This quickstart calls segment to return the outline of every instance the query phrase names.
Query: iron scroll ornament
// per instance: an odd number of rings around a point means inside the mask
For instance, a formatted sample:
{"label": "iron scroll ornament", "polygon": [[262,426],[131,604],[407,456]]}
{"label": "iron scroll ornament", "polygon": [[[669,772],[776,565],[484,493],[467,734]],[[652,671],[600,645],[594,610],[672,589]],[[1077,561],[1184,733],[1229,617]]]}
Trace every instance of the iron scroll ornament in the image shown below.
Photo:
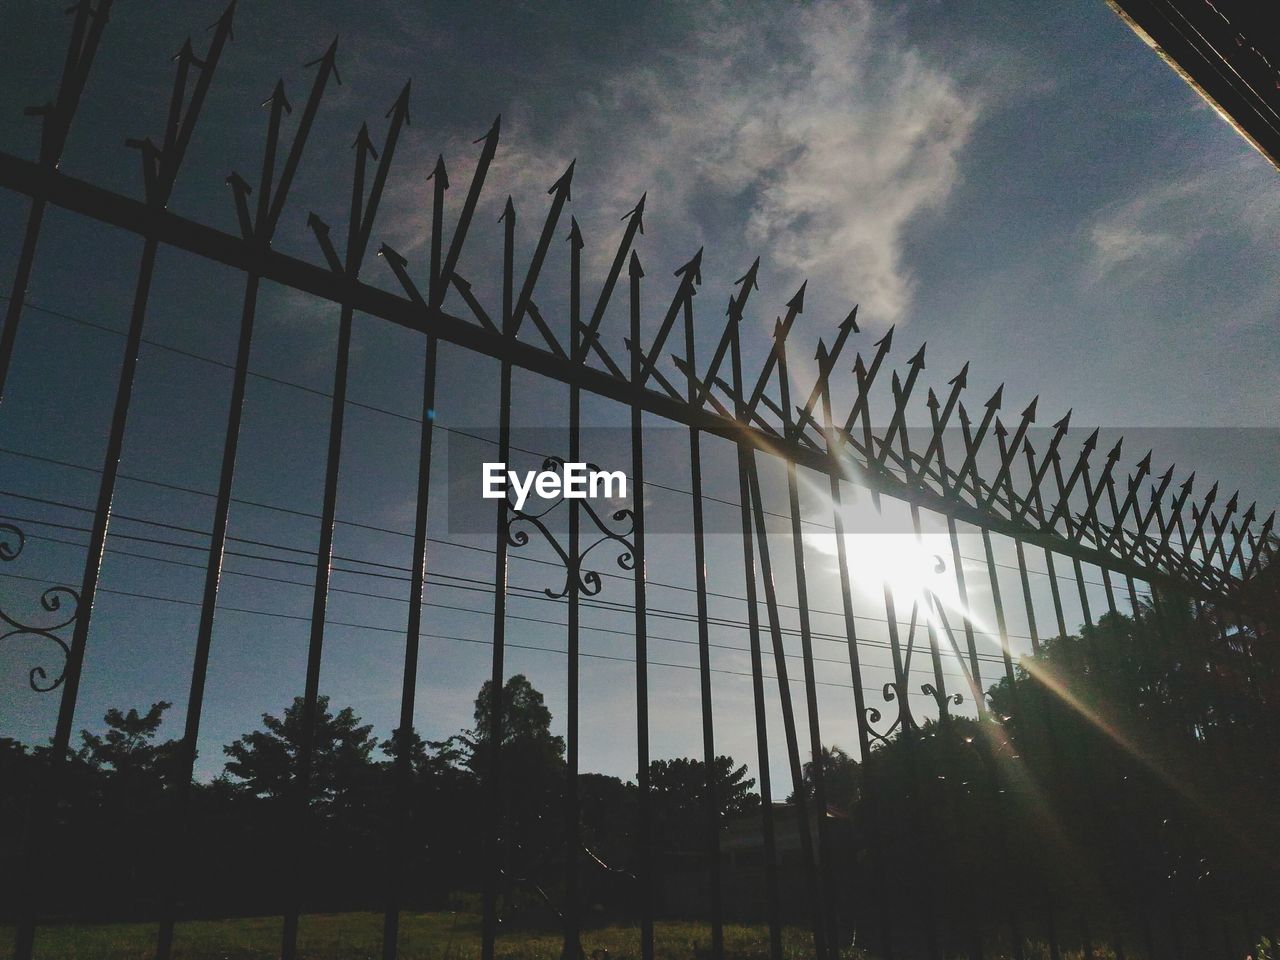
{"label": "iron scroll ornament", "polygon": [[[39,693],[52,691],[62,684],[70,651],[68,643],[57,633],[77,620],[80,598],[76,591],[67,586],[56,585],[43,590],[39,602],[45,612],[60,617],[53,622],[41,624],[29,623],[0,608],[0,643],[17,639],[31,639],[53,644],[62,654],[62,666],[57,675],[50,682],[48,670],[38,664],[28,671],[28,683],[32,690]],[[22,530],[11,523],[0,522],[0,561],[12,562],[20,556],[25,546],[26,539]]]}
{"label": "iron scroll ornament", "polygon": [[[581,505],[600,535],[574,557],[560,543],[543,519],[568,501],[562,491],[547,507],[536,513],[517,510],[508,497],[504,533],[508,544],[517,548],[525,546],[531,541],[529,528],[536,530],[557,554],[566,572],[564,585],[558,591],[547,587],[542,592],[551,599],[562,599],[568,595],[573,583],[584,596],[597,596],[603,588],[602,576],[598,571],[585,567],[584,562],[593,551],[607,543],[616,543],[621,549],[615,561],[620,570],[631,571],[635,569],[634,545],[630,539],[634,531],[634,512],[627,507],[614,510],[610,518],[615,524],[625,525],[619,529],[613,529],[591,505],[590,499],[582,499]],[[543,460],[543,471],[563,470],[564,460],[553,456]],[[600,470],[595,464],[587,464],[589,470]]]}

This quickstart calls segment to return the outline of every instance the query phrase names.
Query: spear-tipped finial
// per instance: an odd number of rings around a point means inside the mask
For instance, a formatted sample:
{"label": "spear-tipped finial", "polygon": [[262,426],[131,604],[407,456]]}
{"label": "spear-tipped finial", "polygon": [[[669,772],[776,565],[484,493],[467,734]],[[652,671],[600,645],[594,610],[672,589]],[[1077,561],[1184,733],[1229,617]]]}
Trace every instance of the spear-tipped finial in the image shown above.
{"label": "spear-tipped finial", "polygon": [[567,239],[575,249],[581,250],[584,246],[584,242],[579,225],[575,217],[571,217],[570,233]]}
{"label": "spear-tipped finial", "polygon": [[571,184],[576,165],[576,158],[570,162],[564,173],[551,185],[547,192],[550,195],[557,195],[562,193],[565,201],[571,200]]}
{"label": "spear-tipped finial", "polygon": [[1038,394],[1024,410],[1021,415],[1023,419],[1029,422],[1035,422],[1038,399]]}
{"label": "spear-tipped finial", "polygon": [[840,325],[839,330],[854,333],[860,332],[857,322],[857,316],[860,305],[855,305],[851,311]]}
{"label": "spear-tipped finial", "polygon": [[992,396],[984,405],[988,410],[994,410],[999,409],[1002,403],[1004,385],[1002,383]]}
{"label": "spear-tipped finial", "polygon": [[336,35],[327,49],[320,57],[308,62],[304,63],[304,68],[308,68],[322,64],[332,71],[336,82],[341,86],[342,82],[338,72],[336,62],[336,53],[340,37]]}
{"label": "spear-tipped finial", "polygon": [[187,61],[185,62],[190,63],[196,60],[190,36],[187,36],[184,41],[178,52],[170,58],[170,62]]}
{"label": "spear-tipped finial", "polygon": [[283,79],[281,77],[276,83],[270,96],[262,102],[261,106],[267,106],[268,104],[279,103],[281,107],[286,114],[292,114],[292,105],[286,95]]}
{"label": "spear-tipped finial", "polygon": [[939,401],[933,389],[930,387],[927,391],[927,396],[926,405],[932,410],[936,412],[940,405]]}
{"label": "spear-tipped finial", "polygon": [[1069,427],[1073,409],[1069,409],[1064,416],[1053,425],[1056,431],[1061,434],[1065,434]]}
{"label": "spear-tipped finial", "polygon": [[496,222],[514,222],[514,218],[516,214],[512,197],[509,194],[506,199],[502,213]]}
{"label": "spear-tipped finial", "polygon": [[435,179],[441,189],[448,189],[450,185],[445,162],[442,154],[439,153],[436,164],[431,174],[429,174],[427,179]]}
{"label": "spear-tipped finial", "polygon": [[367,123],[362,123],[355,139],[352,144],[353,149],[366,150],[376,161],[378,158],[378,153],[372,141],[368,128]]}
{"label": "spear-tipped finial", "polygon": [[1107,456],[1107,460],[1114,463],[1120,458],[1123,441],[1123,436],[1117,440],[1117,441],[1113,448],[1109,452]]}
{"label": "spear-tipped finial", "polygon": [[1206,505],[1212,504],[1215,500],[1217,495],[1219,485],[1217,481],[1215,481],[1206,495],[1205,500]]}
{"label": "spear-tipped finial", "polygon": [[819,338],[815,354],[815,358],[818,362],[820,372],[828,357],[827,348],[823,339]]}
{"label": "spear-tipped finial", "polygon": [[232,0],[217,21],[210,25],[209,29],[221,28],[227,32],[229,38],[234,39],[233,28],[234,16],[236,9],[238,0]]}
{"label": "spear-tipped finial", "polygon": [[407,125],[411,125],[409,110],[410,93],[412,80],[408,79],[398,96],[384,116],[389,119],[394,115],[399,115],[403,116],[403,122]]}
{"label": "spear-tipped finial", "polygon": [[967,387],[967,378],[970,366],[967,360],[957,375],[948,381],[949,384],[961,389]]}
{"label": "spear-tipped finial", "polygon": [[895,326],[890,326],[884,336],[873,344],[878,347],[882,347],[886,353],[891,347]]}
{"label": "spear-tipped finial", "polygon": [[734,281],[734,285],[742,287],[743,292],[749,289],[759,289],[757,280],[757,276],[760,264],[760,259],[758,256],[748,270],[743,276]]}
{"label": "spear-tipped finial", "polygon": [[485,134],[473,141],[476,144],[492,140],[496,141],[499,135],[501,122],[501,114],[497,114],[490,128]]}
{"label": "spear-tipped finial", "polygon": [[958,416],[964,426],[968,427],[971,422],[963,402],[962,401],[958,403],[957,410]]}
{"label": "spear-tipped finial", "polygon": [[925,369],[925,354],[927,343],[922,343],[918,351],[908,361],[908,366],[916,367],[920,370]]}
{"label": "spear-tipped finial", "polygon": [[789,301],[785,304],[797,313],[803,312],[804,306],[804,299],[808,281],[806,279],[801,285],[797,291]]}
{"label": "spear-tipped finial", "polygon": [[1189,493],[1194,483],[1196,473],[1193,471],[1184,482],[1180,490],[1185,493]]}
{"label": "spear-tipped finial", "polygon": [[634,207],[622,216],[620,220],[625,221],[634,217],[639,234],[644,234],[643,218],[647,197],[647,191],[641,197]]}
{"label": "spear-tipped finial", "polygon": [[629,264],[629,275],[633,278],[637,279],[645,275],[638,254],[633,250],[630,255]]}
{"label": "spear-tipped finial", "polygon": [[686,279],[691,283],[698,286],[702,283],[701,266],[704,249],[700,247],[691,259],[674,271],[674,275]]}
{"label": "spear-tipped finial", "polygon": [[1008,436],[1008,432],[1000,418],[996,415],[994,426],[994,431],[998,438],[1004,439]]}
{"label": "spear-tipped finial", "polygon": [[1145,473],[1151,471],[1151,459],[1153,454],[1153,450],[1149,450],[1143,459],[1139,462],[1138,469]]}
{"label": "spear-tipped finial", "polygon": [[1100,428],[1095,428],[1095,429],[1084,442],[1083,449],[1091,452],[1097,445]]}
{"label": "spear-tipped finial", "polygon": [[1236,491],[1231,497],[1225,505],[1223,509],[1226,514],[1232,513],[1238,508],[1239,491]]}

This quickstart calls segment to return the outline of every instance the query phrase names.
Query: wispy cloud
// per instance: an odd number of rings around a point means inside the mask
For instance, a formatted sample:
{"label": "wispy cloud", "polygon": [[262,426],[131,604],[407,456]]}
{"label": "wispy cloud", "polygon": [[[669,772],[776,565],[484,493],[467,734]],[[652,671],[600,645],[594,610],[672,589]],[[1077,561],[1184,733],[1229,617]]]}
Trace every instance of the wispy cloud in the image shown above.
{"label": "wispy cloud", "polygon": [[681,216],[701,218],[700,231],[740,237],[749,247],[766,248],[774,266],[821,281],[829,290],[862,302],[865,316],[884,323],[896,321],[907,309],[913,284],[902,254],[904,231],[915,217],[942,204],[956,181],[959,156],[978,116],[979,104],[905,42],[892,19],[870,4],[858,1],[794,8],[763,30],[755,19],[736,17],[734,7],[711,7],[686,43],[661,62],[627,69],[611,85],[612,100],[588,126],[625,116],[640,118],[627,126],[612,155],[624,177],[638,181],[659,171],[663,205]]}

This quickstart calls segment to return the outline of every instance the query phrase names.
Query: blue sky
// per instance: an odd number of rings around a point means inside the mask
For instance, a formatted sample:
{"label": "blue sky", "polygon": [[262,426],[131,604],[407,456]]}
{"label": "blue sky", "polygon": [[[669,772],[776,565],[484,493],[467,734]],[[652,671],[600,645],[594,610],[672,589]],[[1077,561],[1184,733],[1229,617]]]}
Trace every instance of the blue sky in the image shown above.
{"label": "blue sky", "polygon": [[[427,254],[429,211],[424,178],[443,152],[454,186],[449,221],[455,217],[477,150],[471,143],[500,112],[504,127],[486,198],[460,270],[491,296],[499,230],[494,222],[509,191],[526,257],[545,210],[545,189],[578,158],[571,208],[588,240],[586,268],[599,278],[620,232],[619,218],[647,191],[645,234],[639,245],[657,303],[677,282],[669,275],[705,245],[702,344],[719,337],[723,300],[755,255],[763,255],[760,290],[744,330],[749,370],[765,350],[775,316],[805,278],[811,281],[793,342],[800,357],[858,302],[862,350],[895,323],[898,364],[928,340],[928,381],[937,388],[969,359],[974,395],[1005,382],[1010,411],[1041,395],[1042,424],[1072,407],[1075,423],[1136,431],[1127,463],[1154,446],[1157,466],[1177,460],[1266,512],[1278,501],[1280,180],[1261,159],[1099,1],[805,4],[243,4],[171,209],[230,230],[235,217],[223,180],[232,168],[249,175],[259,164],[265,113],[257,108],[280,75],[300,106],[311,76],[301,68],[339,34],[342,83],[327,98],[281,226],[277,248],[315,258],[305,219],[313,208],[340,231],[352,153],[347,149],[361,121],[381,140],[384,114],[408,76],[413,78],[411,119],[374,233],[422,267]],[[172,529],[208,525],[242,282],[231,272],[172,251],[162,251],[116,509],[121,515],[170,524],[163,539],[192,549],[121,539],[111,545],[196,567],[108,553],[77,725],[91,725],[110,706],[173,699],[179,720],[197,613],[201,538]],[[75,508],[93,502],[94,476],[47,460],[99,468],[140,245],[133,238],[51,214],[29,300],[9,394],[0,408],[0,490],[68,504],[64,509],[0,498],[0,510],[70,526],[85,525]],[[338,555],[385,565],[344,563],[333,618],[360,627],[331,627],[323,687],[387,730],[399,692],[404,604],[361,594],[405,595],[393,569],[408,563],[422,338],[358,317],[339,514]],[[256,343],[236,497],[307,513],[318,509],[337,311],[330,305],[266,285]],[[172,67],[167,62],[190,30],[198,51],[220,7],[212,4],[119,5],[107,32],[63,165],[66,172],[137,195],[138,163],[123,139],[157,133],[163,124]],[[206,775],[220,767],[217,748],[301,691],[309,572],[301,566],[235,557],[240,570],[304,584],[227,577],[200,757]],[[420,723],[432,738],[470,723],[470,701],[487,671],[490,599],[465,578],[487,578],[486,539],[432,531],[456,546],[439,545],[429,631],[454,638],[424,647]],[[0,149],[29,156],[36,127],[20,108],[48,99],[55,85],[67,25],[55,5],[19,0],[7,10]],[[631,667],[605,659],[586,666],[584,766],[628,776],[633,771]],[[496,368],[446,349],[439,383],[439,423],[459,429],[492,427],[496,420]],[[56,697],[24,688],[34,648],[0,649],[0,734],[39,740],[52,728]],[[655,686],[655,757],[698,751],[695,672],[671,666]],[[233,512],[232,535],[294,551],[240,546],[281,560],[305,560],[315,520],[243,503]],[[24,573],[47,582],[77,580],[84,536],[47,526],[23,556]],[[686,548],[657,539],[651,605],[691,611]],[[723,748],[741,759],[753,757],[748,685],[722,674]],[[528,598],[514,603],[510,638],[530,646],[563,646],[562,613]],[[533,377],[517,377],[517,423],[523,429],[563,423],[567,399]],[[560,718],[564,657],[512,649],[509,669],[529,672]],[[0,190],[0,278],[13,277],[25,199]],[[852,747],[846,668],[825,663],[833,740]],[[592,650],[626,656],[629,616],[597,609]],[[689,624],[672,617],[657,659],[694,663]],[[713,579],[725,594],[741,594],[732,537],[718,550]],[[0,581],[5,604],[28,602],[36,581]],[[546,573],[535,564],[513,567],[513,581],[540,590]],[[622,424],[623,410],[600,404],[586,414],[593,423]],[[154,538],[161,527],[128,519],[112,531]],[[384,264],[370,258],[364,279],[395,289]],[[621,357],[622,315],[610,315],[605,334]],[[743,670],[745,657],[717,650],[724,670]],[[723,628],[725,645],[741,644],[741,632]],[[822,609],[838,609],[832,579]],[[624,579],[605,594],[629,599]]]}

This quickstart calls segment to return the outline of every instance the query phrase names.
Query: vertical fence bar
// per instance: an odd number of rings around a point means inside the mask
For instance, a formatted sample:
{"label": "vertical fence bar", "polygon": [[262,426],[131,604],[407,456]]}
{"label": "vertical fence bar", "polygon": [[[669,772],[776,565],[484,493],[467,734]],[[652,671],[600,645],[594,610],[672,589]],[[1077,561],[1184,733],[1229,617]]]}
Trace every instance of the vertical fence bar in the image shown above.
{"label": "vertical fence bar", "polygon": [[[835,902],[834,855],[828,822],[828,797],[826,789],[822,739],[813,652],[807,574],[797,469],[794,459],[785,458],[790,532],[792,542],[798,618],[803,667],[817,826],[820,904],[825,920],[825,941],[830,955],[837,956],[841,942],[840,922]],[[783,439],[793,439],[797,433],[791,417],[792,410],[786,345],[784,340],[779,345],[778,362],[779,406],[783,414]]]}
{"label": "vertical fence bar", "polygon": [[827,953],[822,906],[823,896],[818,882],[812,835],[810,828],[792,699],[781,630],[781,626],[754,448],[747,452],[748,462],[749,494],[752,502],[762,581],[764,588],[788,756],[796,805],[795,816],[798,827],[812,930],[814,954],[819,960],[825,960]]}
{"label": "vertical fence bar", "polygon": [[[845,533],[841,479],[845,474],[844,461],[847,455],[832,422],[830,387],[824,372],[824,351],[820,350],[819,357],[820,393],[827,452],[830,466],[828,471],[842,600],[850,672],[855,704],[860,759],[865,763],[871,755],[870,742],[867,727],[866,705],[859,658],[857,629],[852,597],[852,588]],[[870,841],[873,863],[877,873],[883,874],[885,862],[880,833],[881,819],[879,807],[880,797],[873,779],[869,778],[866,786]],[[876,887],[875,896],[879,946],[883,957],[890,960],[895,956],[893,945],[893,925],[884,891]]]}
{"label": "vertical fence bar", "polygon": [[[576,498],[569,503],[569,555],[570,559],[567,634],[567,712],[566,725],[567,765],[564,803],[565,857],[564,939],[562,956],[568,960],[579,960],[583,953],[580,937],[579,872],[578,868],[581,839],[579,785],[580,744],[579,740],[580,696],[580,504]],[[571,356],[578,357],[581,347],[581,254],[583,243],[576,219],[571,219],[570,251],[569,317]],[[570,383],[569,462],[581,462],[580,388],[576,379]]]}
{"label": "vertical fence bar", "polygon": [[[485,842],[481,960],[494,960],[496,942],[498,881],[502,874],[503,814],[504,791],[502,782],[503,696],[506,611],[508,583],[508,543],[509,503],[505,497],[497,505],[494,580],[494,609],[487,762],[486,773],[487,820]],[[512,200],[508,196],[502,219],[504,226],[502,331],[509,347],[514,344],[513,291],[515,211]],[[498,462],[508,464],[510,456],[512,373],[511,352],[509,348],[502,354],[500,379]]]}
{"label": "vertical fence bar", "polygon": [[[78,611],[68,655],[45,787],[56,797],[61,791],[60,781],[68,755],[83,663],[103,560],[146,317],[159,246],[158,236],[149,233],[144,239],[111,420],[81,582]],[[223,50],[231,35],[232,6],[215,25],[216,29],[189,100],[186,93],[189,68],[196,61],[188,43],[180,54],[166,125],[165,150],[157,154],[149,142],[128,141],[131,146],[141,147],[147,203],[152,210],[162,210],[171,196],[191,133],[199,116]],[[34,947],[37,901],[43,882],[32,882],[19,912],[14,949],[15,960],[30,960]],[[25,839],[24,864],[34,867],[34,842],[39,830],[33,825]],[[6,326],[6,339],[16,333],[17,313],[23,298],[16,293],[9,306],[13,314]],[[10,354],[0,354],[0,376],[7,372]],[[90,28],[96,38],[105,24],[104,19]],[[33,257],[37,233],[31,233],[29,253]]]}
{"label": "vertical fence bar", "polygon": [[[704,510],[702,486],[701,431],[695,426],[689,426],[689,433],[693,536],[698,643],[701,718],[705,783],[704,789],[706,848],[708,859],[708,886],[710,910],[712,960],[723,960],[723,902],[720,842],[720,814],[717,779],[711,675]],[[686,360],[691,371],[697,369],[692,297],[686,297],[683,306]],[[696,403],[697,391],[693,377],[688,377],[686,391],[687,402],[692,406]]]}
{"label": "vertical fence bar", "polygon": [[[759,772],[767,909],[772,960],[782,960],[782,945],[779,881],[769,753],[756,580],[755,552],[753,544],[748,450],[738,442],[735,446],[739,487],[739,499],[753,698]],[[733,378],[735,413],[742,415],[742,368],[738,330],[741,320],[740,311],[734,310],[732,304],[727,329]],[[744,285],[744,292],[750,286],[749,282]]]}
{"label": "vertical fence bar", "polygon": [[[99,0],[96,10],[88,0],[81,0],[69,11],[75,14],[58,90],[53,103],[27,109],[28,115],[39,115],[42,119],[39,163],[48,170],[56,170],[61,161],[67,138],[95,55],[110,15],[113,0]],[[8,293],[9,298],[4,325],[0,332],[0,403],[2,403],[16,342],[16,338],[35,260],[36,251],[48,202],[47,197],[42,194],[32,197],[13,283]]]}
{"label": "vertical fence bar", "polygon": [[650,762],[648,692],[647,626],[643,434],[643,418],[640,404],[642,351],[640,347],[640,281],[644,275],[638,256],[632,251],[629,266],[630,292],[630,336],[633,347],[631,351],[630,379],[633,386],[631,409],[631,449],[633,469],[635,629],[638,783],[639,795],[638,828],[637,832],[641,915],[641,953],[643,960],[654,960],[654,861],[652,847],[652,823],[649,768]]}

